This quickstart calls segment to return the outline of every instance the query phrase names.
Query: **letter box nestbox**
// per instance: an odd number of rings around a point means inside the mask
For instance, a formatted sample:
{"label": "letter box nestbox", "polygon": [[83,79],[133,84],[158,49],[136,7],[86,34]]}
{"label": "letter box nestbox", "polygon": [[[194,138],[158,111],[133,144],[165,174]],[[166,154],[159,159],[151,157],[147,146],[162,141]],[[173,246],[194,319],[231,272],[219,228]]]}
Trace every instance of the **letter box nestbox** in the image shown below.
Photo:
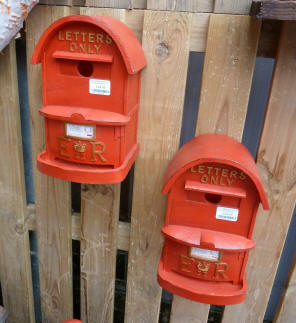
{"label": "letter box nestbox", "polygon": [[165,238],[164,246],[158,270],[158,280],[160,285],[167,290],[180,296],[199,302],[220,305],[227,305],[241,302],[245,300],[247,285],[245,275],[245,269],[249,250],[254,247],[254,242],[251,238],[259,203],[261,202],[264,209],[268,209],[268,202],[254,161],[251,155],[243,145],[231,138],[223,135],[207,134],[193,139],[182,147],[176,154],[168,167],[164,182],[163,193],[168,193],[168,201],[166,219],[162,232]]}
{"label": "letter box nestbox", "polygon": [[31,64],[42,63],[43,106],[39,112],[45,119],[46,149],[37,156],[37,166],[40,171],[48,175],[75,182],[96,184],[120,182],[124,179],[136,158],[139,148],[137,141],[137,124],[138,114],[141,70],[146,64],[142,47],[134,34],[126,25],[111,17],[97,16],[69,16],[60,19],[53,23],[45,32],[40,39],[35,49],[32,59]]}

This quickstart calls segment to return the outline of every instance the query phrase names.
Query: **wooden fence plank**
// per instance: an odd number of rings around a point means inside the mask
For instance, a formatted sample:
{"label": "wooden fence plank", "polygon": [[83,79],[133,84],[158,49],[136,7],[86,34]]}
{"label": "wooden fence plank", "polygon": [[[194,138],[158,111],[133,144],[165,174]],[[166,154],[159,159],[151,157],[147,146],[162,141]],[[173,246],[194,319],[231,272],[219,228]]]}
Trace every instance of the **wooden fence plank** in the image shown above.
{"label": "wooden fence plank", "polygon": [[75,6],[81,6],[85,5],[85,0],[39,0],[39,4],[52,5],[58,5]]}
{"label": "wooden fence plank", "polygon": [[294,141],[296,134],[295,124],[296,120],[296,100],[295,96],[296,86],[295,72],[296,68],[295,45],[296,23],[285,23],[281,36],[278,55],[276,61],[266,117],[259,147],[257,164],[268,196],[271,210],[267,213],[260,208],[258,213],[253,236],[257,246],[250,254],[247,266],[248,292],[245,302],[238,305],[226,307],[224,313],[223,322],[262,322],[283,246],[295,204],[296,194],[295,184],[296,180],[296,149]]}
{"label": "wooden fence plank", "polygon": [[37,171],[36,166],[36,156],[43,148],[45,144],[44,121],[39,115],[38,111],[42,106],[42,98],[41,65],[30,65],[30,60],[36,44],[42,34],[49,25],[56,20],[62,17],[77,12],[69,7],[61,7],[37,6],[32,11],[28,19],[27,44],[28,69],[29,98],[31,114],[31,131],[32,143],[36,208],[38,240],[38,249],[40,280],[40,285],[42,316],[43,322],[58,322],[72,317],[72,248],[71,225],[70,183],[44,175]]}
{"label": "wooden fence plank", "polygon": [[260,31],[260,23],[247,16],[221,15],[211,15],[210,24],[207,42],[206,57],[204,64],[202,83],[196,135],[212,132],[226,134],[238,140],[241,140],[244,122],[246,114],[258,42]]}
{"label": "wooden fence plank", "polygon": [[208,29],[210,14],[206,13],[193,13],[192,16],[192,24],[190,40],[190,51],[203,52],[205,51],[206,45],[206,41]]}
{"label": "wooden fence plank", "polygon": [[133,0],[86,0],[85,3],[86,6],[94,7],[111,8],[119,8],[132,9],[133,7]]}
{"label": "wooden fence plank", "polygon": [[161,289],[156,280],[157,270],[162,244],[162,239],[160,230],[164,220],[166,205],[166,198],[161,195],[162,182],[168,163],[178,148],[179,142],[188,59],[191,20],[192,14],[188,13],[178,13],[145,11],[142,42],[147,61],[147,66],[142,75],[141,98],[138,134],[140,146],[140,152],[136,161],[135,172],[129,255],[125,322],[158,322],[161,293]]}
{"label": "wooden fence plank", "polygon": [[170,323],[190,322],[191,323],[203,323],[207,322],[208,317],[209,313],[209,305],[199,303],[174,295],[173,298],[173,302],[171,312]]}
{"label": "wooden fence plank", "polygon": [[285,323],[294,321],[296,317],[296,309],[295,305],[296,289],[296,255],[294,255],[294,260],[292,266],[291,265],[292,268],[288,278],[288,283],[285,288],[280,304],[278,307],[277,313],[274,322],[279,323]]}
{"label": "wooden fence plank", "polygon": [[147,9],[160,10],[178,11],[197,12],[213,12],[213,10],[214,0],[147,0]]}
{"label": "wooden fence plank", "polygon": [[131,9],[135,8],[140,9],[146,9],[147,0],[85,0],[85,5],[88,6],[92,7],[111,8],[116,8]]}
{"label": "wooden fence plank", "polygon": [[[244,16],[217,15],[211,15],[209,27],[205,59],[203,72],[201,93],[199,107],[198,118],[196,128],[196,135],[207,133],[223,133],[241,141],[243,132],[245,119],[248,105],[248,101],[255,61],[260,30],[260,23]],[[184,322],[207,322],[208,316],[209,305],[205,304],[197,303],[193,306],[191,301],[174,296],[172,306],[171,323],[178,323],[181,316]]]}
{"label": "wooden fence plank", "polygon": [[0,140],[1,151],[0,166],[0,276],[3,300],[5,308],[9,311],[9,317],[8,322],[35,322],[34,315],[31,270],[29,241],[28,232],[24,225],[25,220],[26,202],[21,135],[17,74],[15,45],[13,40],[6,48],[0,56],[0,115],[1,113],[0,124],[1,133]]}
{"label": "wooden fence plank", "polygon": [[[129,249],[130,223],[119,221],[118,226],[117,249],[128,251]],[[25,218],[25,229],[27,230],[36,231],[36,216],[35,205],[31,204],[26,207]],[[80,213],[73,212],[72,215],[72,240],[80,240],[81,236]]]}
{"label": "wooden fence plank", "polygon": [[278,0],[265,0],[263,1],[253,1],[250,14],[258,19],[265,19],[288,20],[296,20],[296,0],[289,1],[285,0],[286,1]]}
{"label": "wooden fence plank", "polygon": [[119,211],[120,191],[120,184],[112,185],[83,185],[81,193],[82,204],[81,205],[81,303],[81,318],[83,322],[92,323],[104,322],[109,323],[113,322],[114,295],[116,262],[117,244],[117,232]]}
{"label": "wooden fence plank", "polygon": [[253,0],[215,0],[214,9],[214,13],[218,13],[237,14],[241,14],[248,15],[250,12],[252,1]]}
{"label": "wooden fence plank", "polygon": [[[90,323],[104,322],[109,323],[113,322],[113,313],[116,263],[116,258],[118,235],[118,225],[120,194],[120,184],[112,185],[83,185],[81,194],[82,202],[81,227],[81,316],[83,321]],[[93,15],[100,15],[111,16],[125,22],[127,11],[119,9],[107,9],[81,8],[80,14]]]}

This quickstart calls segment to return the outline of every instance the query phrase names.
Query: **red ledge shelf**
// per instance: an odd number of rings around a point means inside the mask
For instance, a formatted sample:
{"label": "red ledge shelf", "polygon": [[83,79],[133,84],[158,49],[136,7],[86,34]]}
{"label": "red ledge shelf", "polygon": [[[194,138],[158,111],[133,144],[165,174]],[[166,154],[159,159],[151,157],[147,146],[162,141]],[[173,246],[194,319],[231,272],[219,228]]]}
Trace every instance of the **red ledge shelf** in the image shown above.
{"label": "red ledge shelf", "polygon": [[226,250],[230,252],[246,251],[252,249],[255,245],[254,241],[238,235],[216,231],[192,227],[176,225],[168,225],[161,228],[165,237],[185,245],[209,249]]}

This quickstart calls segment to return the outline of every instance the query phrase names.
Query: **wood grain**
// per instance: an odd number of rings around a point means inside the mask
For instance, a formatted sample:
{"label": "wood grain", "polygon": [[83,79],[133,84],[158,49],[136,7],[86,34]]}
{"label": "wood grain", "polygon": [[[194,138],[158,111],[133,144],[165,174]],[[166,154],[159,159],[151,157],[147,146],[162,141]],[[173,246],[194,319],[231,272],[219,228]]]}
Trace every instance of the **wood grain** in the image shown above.
{"label": "wood grain", "polygon": [[56,20],[64,16],[77,12],[69,7],[60,7],[36,6],[32,11],[28,20],[27,43],[29,100],[31,117],[31,130],[34,172],[35,197],[36,207],[38,242],[38,255],[39,261],[40,283],[41,302],[43,322],[58,322],[72,317],[72,248],[71,225],[71,212],[70,183],[44,175],[37,171],[36,166],[36,155],[43,149],[45,144],[44,121],[39,115],[38,111],[42,106],[42,98],[41,65],[30,65],[30,60],[36,44],[42,34],[49,25]]}
{"label": "wood grain", "polygon": [[119,8],[132,9],[133,7],[133,0],[86,0],[85,3],[86,6],[94,7],[111,8]]}
{"label": "wood grain", "polygon": [[[129,249],[130,223],[119,221],[118,226],[117,249],[128,251]],[[26,207],[25,218],[25,229],[27,230],[36,231],[36,216],[35,205],[31,204]],[[72,240],[80,240],[81,238],[80,213],[73,212],[71,217],[72,221]]]}
{"label": "wood grain", "polygon": [[93,323],[104,322],[109,323],[113,322],[114,295],[117,243],[117,234],[119,210],[120,192],[120,184],[112,185],[83,185],[81,193],[81,272],[81,318],[84,323]]}
{"label": "wood grain", "polygon": [[189,50],[190,28],[192,15],[188,13],[178,13],[145,11],[142,42],[147,62],[147,66],[142,75],[141,98],[139,116],[138,139],[141,147],[139,155],[136,161],[131,226],[125,318],[125,322],[158,322],[161,293],[161,289],[156,280],[158,263],[162,246],[161,228],[164,219],[166,207],[166,197],[161,195],[162,182],[168,163],[178,148],[180,133]]}
{"label": "wood grain", "polygon": [[134,8],[141,9],[146,9],[147,1],[148,0],[85,0],[85,5],[88,6],[92,7],[111,8],[118,8],[129,9],[129,10]]}
{"label": "wood grain", "polygon": [[214,7],[214,13],[218,13],[237,14],[248,15],[250,12],[252,1],[253,0],[215,0]]}
{"label": "wood grain", "polygon": [[[239,305],[225,307],[223,322],[262,322],[283,246],[295,204],[296,194],[296,172],[296,147],[294,141],[296,134],[295,124],[296,120],[296,101],[295,97],[296,85],[296,59],[295,54],[296,46],[295,42],[296,28],[296,23],[285,23],[282,32],[279,46],[279,50],[276,62],[264,126],[258,152],[258,158],[257,163],[270,204],[270,212],[265,212],[260,209],[258,213],[253,236],[256,243],[255,249],[251,251],[247,266],[247,273],[248,289],[246,301]],[[292,322],[295,318],[290,318],[287,322]]]}
{"label": "wood grain", "polygon": [[34,315],[30,255],[29,239],[28,232],[25,228],[26,194],[25,191],[20,119],[17,73],[15,45],[13,40],[6,48],[0,56],[0,114],[1,112],[0,125],[1,132],[0,141],[1,150],[0,167],[0,273],[1,287],[4,305],[9,312],[9,317],[8,322],[35,322]]}
{"label": "wood grain", "polygon": [[205,52],[207,35],[209,22],[210,14],[206,13],[193,13],[192,16],[192,26],[190,36],[190,51],[201,52]]}
{"label": "wood grain", "polygon": [[81,6],[85,5],[86,0],[39,0],[39,4],[50,5],[57,5],[74,6]]}
{"label": "wood grain", "polygon": [[213,12],[213,10],[214,0],[147,0],[147,9],[158,10],[180,11],[195,12]]}
{"label": "wood grain", "polygon": [[241,121],[245,120],[256,54],[260,30],[260,23],[247,16],[219,15],[212,15],[210,21],[202,81],[200,104],[199,102],[198,126],[196,130],[196,135],[199,135],[211,132],[229,135],[237,140],[241,139],[243,127]]}
{"label": "wood grain", "polygon": [[193,323],[206,323],[208,318],[209,312],[209,305],[199,303],[174,295],[173,299],[173,303],[171,312],[170,323],[188,322]]}
{"label": "wood grain", "polygon": [[296,317],[295,296],[296,298],[296,256],[294,255],[293,263],[291,267],[291,271],[290,271],[284,291],[282,295],[280,303],[278,306],[277,312],[274,319],[274,322],[279,323],[285,323],[295,319]]}
{"label": "wood grain", "polygon": [[253,1],[250,14],[258,19],[266,19],[287,20],[291,21],[296,19],[296,1],[268,0],[262,1]]}
{"label": "wood grain", "polygon": [[[260,25],[256,21],[252,21],[249,17],[221,15],[212,15],[210,20],[202,80],[201,96],[200,97],[198,117],[196,128],[196,135],[207,133],[222,133],[231,136],[241,142],[247,110],[252,77],[253,73],[260,29]],[[197,303],[174,296],[172,305],[171,322],[180,322],[180,317],[185,322],[207,322],[209,309],[209,305],[205,304]]]}

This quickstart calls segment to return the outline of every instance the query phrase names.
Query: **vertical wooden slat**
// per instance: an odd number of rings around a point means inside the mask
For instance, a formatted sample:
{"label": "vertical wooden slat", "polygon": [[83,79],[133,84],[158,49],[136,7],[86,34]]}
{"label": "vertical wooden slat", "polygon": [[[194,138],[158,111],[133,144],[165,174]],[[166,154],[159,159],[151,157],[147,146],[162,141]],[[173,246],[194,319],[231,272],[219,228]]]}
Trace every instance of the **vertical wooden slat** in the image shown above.
{"label": "vertical wooden slat", "polygon": [[[196,135],[207,133],[220,133],[228,135],[241,142],[242,137],[253,73],[260,30],[260,22],[253,20],[249,17],[224,15],[212,15],[210,20],[205,59],[202,80],[202,84],[197,124],[196,129]],[[209,305],[198,303],[193,304],[193,302],[174,296],[173,301],[171,319],[171,323],[179,323],[182,316],[184,322],[207,322],[208,316]]]}
{"label": "vertical wooden slat", "polygon": [[42,316],[43,322],[58,322],[72,317],[72,248],[71,223],[70,183],[41,174],[36,168],[36,156],[43,148],[45,144],[44,121],[39,115],[38,111],[42,106],[42,96],[41,65],[30,65],[30,60],[36,44],[40,37],[47,27],[57,19],[75,12],[68,7],[58,7],[38,6],[32,10],[28,20],[27,43],[28,73],[29,97],[31,116],[31,130],[34,172],[35,198],[37,222],[38,244],[38,251],[40,278],[40,285]]}
{"label": "vertical wooden slat", "polygon": [[34,315],[29,241],[28,232],[24,226],[26,205],[26,196],[25,191],[20,119],[17,74],[15,45],[13,40],[6,48],[0,56],[0,115],[1,113],[0,124],[1,133],[0,140],[1,151],[0,166],[0,278],[4,305],[9,312],[9,317],[8,322],[35,322]]}
{"label": "vertical wooden slat", "polygon": [[278,323],[282,323],[291,322],[295,320],[296,316],[296,309],[295,304],[296,290],[295,285],[296,287],[296,255],[294,255],[294,259],[290,273],[288,278],[288,282],[285,287],[282,298],[277,310],[276,316],[274,320],[274,322]]}
{"label": "vertical wooden slat", "polygon": [[164,219],[166,207],[166,198],[161,195],[162,181],[169,161],[177,150],[179,142],[189,50],[191,19],[192,15],[187,13],[174,13],[145,11],[142,42],[147,61],[147,66],[142,75],[141,98],[140,105],[138,135],[140,146],[140,152],[136,161],[131,226],[126,305],[125,322],[158,322],[161,293],[161,289],[156,280],[158,263],[162,246],[161,228]]}
{"label": "vertical wooden slat", "polygon": [[213,6],[214,0],[147,0],[147,9],[160,10],[180,11],[197,12],[212,12],[213,10]]}
{"label": "vertical wooden slat", "polygon": [[[81,318],[84,323],[113,323],[114,298],[116,259],[118,236],[118,226],[120,195],[120,184],[112,185],[83,185],[81,193],[81,271]],[[100,15],[111,16],[125,22],[126,11],[121,9],[105,9],[81,8],[80,13],[86,15]]]}
{"label": "vertical wooden slat", "polygon": [[214,6],[214,13],[218,13],[237,14],[242,14],[247,15],[250,13],[251,3],[252,5],[252,0],[213,0],[215,1]]}
{"label": "vertical wooden slat", "polygon": [[196,135],[199,135],[211,132],[216,133],[226,134],[240,141],[241,140],[247,108],[251,85],[259,36],[260,22],[246,16],[220,15],[211,15],[202,80],[201,95],[200,99]]}
{"label": "vertical wooden slat", "polygon": [[81,195],[82,200],[81,209],[81,318],[84,323],[93,323],[104,322],[109,323],[113,322],[114,294],[116,261],[118,221],[120,194],[120,184],[112,185],[83,185]]}
{"label": "vertical wooden slat", "polygon": [[292,22],[286,22],[283,28],[277,56],[264,126],[258,152],[258,158],[257,163],[270,204],[270,212],[265,212],[260,209],[258,213],[253,236],[256,243],[255,249],[250,252],[247,268],[247,276],[248,286],[247,297],[244,303],[238,305],[225,307],[223,322],[262,322],[285,239],[295,204],[296,194],[296,148],[295,144],[296,130],[295,126],[296,118],[296,100],[295,96],[296,88],[296,58],[295,54],[296,48],[295,40],[296,32],[296,24]]}

